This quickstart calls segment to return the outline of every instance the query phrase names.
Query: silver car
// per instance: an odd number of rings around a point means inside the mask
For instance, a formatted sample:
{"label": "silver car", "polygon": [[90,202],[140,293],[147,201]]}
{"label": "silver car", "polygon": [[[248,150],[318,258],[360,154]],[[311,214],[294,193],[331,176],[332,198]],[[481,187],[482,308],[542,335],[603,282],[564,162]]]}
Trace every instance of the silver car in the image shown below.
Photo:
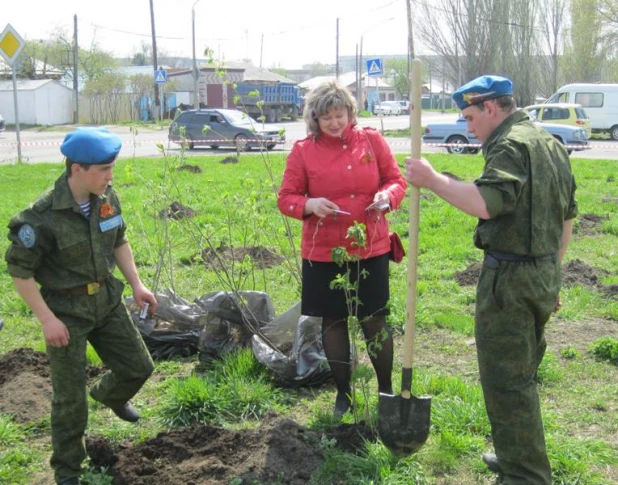
{"label": "silver car", "polygon": [[397,115],[401,114],[402,108],[400,104],[396,101],[384,101],[374,107],[374,114],[379,115],[377,114],[388,115]]}
{"label": "silver car", "polygon": [[210,146],[213,150],[223,146],[238,147],[239,150],[249,150],[254,147],[264,147],[268,150],[273,149],[276,145],[285,143],[285,131],[277,126],[269,124],[265,125],[253,119],[243,112],[230,109],[190,109],[182,112],[170,125],[168,137],[170,141],[181,143],[187,143],[189,150],[199,146]]}
{"label": "silver car", "polygon": [[[434,144],[438,146],[446,147],[448,152],[454,154],[477,154],[480,148],[481,143],[474,134],[467,131],[467,121],[461,117],[454,122],[436,123],[431,123],[426,126],[422,141],[427,144]],[[549,132],[552,136],[565,145],[569,154],[573,151],[579,151],[589,149],[588,138],[586,131],[584,129],[563,125],[538,122],[533,116],[529,114],[531,119],[539,126]]]}

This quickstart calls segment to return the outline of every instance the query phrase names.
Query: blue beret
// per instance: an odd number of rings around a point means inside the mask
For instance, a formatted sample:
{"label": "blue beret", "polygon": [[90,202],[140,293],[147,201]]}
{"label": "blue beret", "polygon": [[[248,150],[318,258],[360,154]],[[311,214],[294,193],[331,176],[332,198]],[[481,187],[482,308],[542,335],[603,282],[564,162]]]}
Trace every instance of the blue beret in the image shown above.
{"label": "blue beret", "polygon": [[487,75],[476,78],[458,89],[451,96],[461,111],[469,106],[499,97],[507,95],[512,95],[512,82],[508,79],[503,77],[491,75]]}
{"label": "blue beret", "polygon": [[60,149],[63,155],[72,161],[82,164],[98,164],[111,163],[116,157],[121,149],[122,143],[121,139],[116,135],[103,128],[98,128],[89,127],[85,128],[80,128],[66,135]]}

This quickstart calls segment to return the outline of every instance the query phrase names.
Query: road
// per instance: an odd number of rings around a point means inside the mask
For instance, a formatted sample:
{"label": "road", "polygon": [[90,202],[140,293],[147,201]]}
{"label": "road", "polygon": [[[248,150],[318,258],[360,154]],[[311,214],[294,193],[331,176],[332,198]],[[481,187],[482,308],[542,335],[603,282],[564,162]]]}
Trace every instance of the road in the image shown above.
{"label": "road", "polygon": [[[124,144],[120,157],[138,157],[163,156],[157,146],[159,142],[172,155],[179,152],[178,145],[168,143],[166,130],[139,127],[136,136],[131,133],[129,127],[121,126],[109,126],[108,128],[122,138]],[[27,163],[58,162],[62,161],[59,148],[68,128],[63,127],[64,131],[41,131],[27,130],[20,133],[22,145],[22,161]],[[574,153],[572,157],[591,159],[611,159],[618,158],[618,142],[612,140],[590,141],[591,149]],[[18,159],[16,133],[10,131],[0,132],[0,164],[15,163]],[[277,152],[288,151],[296,140],[303,138],[306,132],[304,121],[280,123],[280,126],[285,127],[287,141],[284,146],[279,146],[273,151]],[[454,113],[422,112],[422,124],[444,121],[454,121],[458,115]],[[382,119],[385,129],[402,129],[409,126],[409,118],[405,116],[389,116]],[[388,141],[394,153],[408,153],[410,149],[409,139],[388,137]],[[223,153],[232,153],[232,148],[213,150],[208,147],[185,152],[187,156],[219,155]],[[380,129],[381,122],[378,117],[358,119],[359,126],[373,126]],[[423,146],[422,153],[446,153],[446,149],[427,146]]]}

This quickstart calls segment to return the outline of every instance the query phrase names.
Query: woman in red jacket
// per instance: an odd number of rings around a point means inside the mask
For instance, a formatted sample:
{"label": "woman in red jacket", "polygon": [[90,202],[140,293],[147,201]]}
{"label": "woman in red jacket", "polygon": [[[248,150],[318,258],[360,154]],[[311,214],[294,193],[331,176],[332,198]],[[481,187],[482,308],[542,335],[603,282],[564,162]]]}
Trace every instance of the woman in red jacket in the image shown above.
{"label": "woman in red jacket", "polygon": [[[376,338],[379,343],[369,355],[376,372],[380,392],[392,394],[391,376],[393,360],[392,335],[385,318],[388,313],[389,287],[388,272],[390,247],[388,225],[384,212],[398,208],[405,194],[406,184],[396,161],[383,137],[373,128],[356,128],[356,102],[347,90],[334,81],[328,81],[311,91],[307,99],[303,114],[310,136],[296,142],[288,158],[277,205],[283,214],[303,221],[301,253],[302,259],[302,314],[322,317],[322,342],[338,390],[334,413],[341,417],[351,406],[350,365],[350,342],[347,324],[348,310],[343,290],[330,289],[330,284],[342,270],[331,258],[331,249],[344,246],[349,253],[360,256],[361,271],[366,270],[368,277],[360,279],[358,294],[359,301],[358,316],[366,341]],[[348,228],[356,221],[365,224],[367,232],[366,247],[353,247],[346,237]]]}

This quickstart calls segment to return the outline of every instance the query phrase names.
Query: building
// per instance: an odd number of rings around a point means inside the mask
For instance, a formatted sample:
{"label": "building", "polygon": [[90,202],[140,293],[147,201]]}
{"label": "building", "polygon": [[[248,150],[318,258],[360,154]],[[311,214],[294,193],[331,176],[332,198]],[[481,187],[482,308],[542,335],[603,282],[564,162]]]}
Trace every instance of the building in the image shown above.
{"label": "building", "polygon": [[[20,124],[37,125],[53,125],[68,124],[73,122],[73,116],[74,95],[72,90],[56,81],[48,79],[38,80],[27,80],[21,79],[16,81],[19,118]],[[12,81],[0,81],[0,106],[2,106],[2,114],[7,124],[14,124],[16,120]]]}
{"label": "building", "polygon": [[[395,88],[387,83],[380,76],[372,77],[368,76],[366,72],[362,74],[360,81],[361,98],[357,97],[357,73],[354,71],[339,74],[338,82],[349,90],[356,99],[360,101],[364,109],[369,110],[372,105],[384,101],[396,100],[396,92]],[[325,76],[318,76],[303,82],[299,85],[305,94],[326,80],[333,80],[337,77],[334,75],[327,75]]]}

